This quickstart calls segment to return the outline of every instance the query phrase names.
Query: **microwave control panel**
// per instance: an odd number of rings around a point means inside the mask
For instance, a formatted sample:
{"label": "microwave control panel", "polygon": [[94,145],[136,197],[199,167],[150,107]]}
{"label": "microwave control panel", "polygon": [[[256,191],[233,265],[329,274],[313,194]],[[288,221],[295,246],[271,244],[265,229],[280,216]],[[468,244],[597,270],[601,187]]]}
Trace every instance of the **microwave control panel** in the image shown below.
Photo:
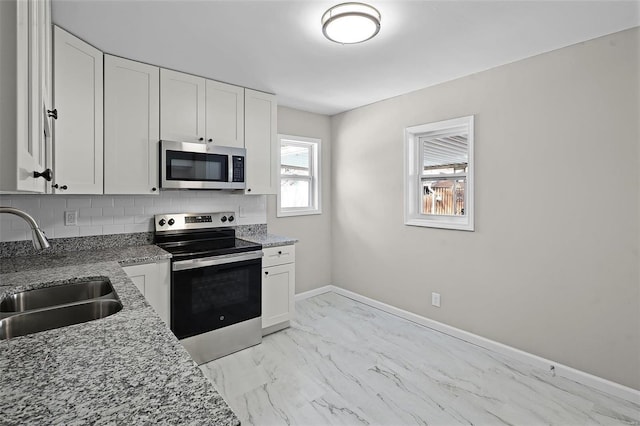
{"label": "microwave control panel", "polygon": [[244,182],[245,179],[244,174],[245,167],[244,166],[244,157],[240,156],[232,156],[233,168],[233,182]]}

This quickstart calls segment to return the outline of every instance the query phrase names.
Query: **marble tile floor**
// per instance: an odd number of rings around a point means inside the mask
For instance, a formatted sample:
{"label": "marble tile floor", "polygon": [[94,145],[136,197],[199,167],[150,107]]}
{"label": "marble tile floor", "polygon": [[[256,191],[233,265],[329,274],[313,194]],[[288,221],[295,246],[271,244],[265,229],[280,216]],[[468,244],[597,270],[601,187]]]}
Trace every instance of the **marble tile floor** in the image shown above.
{"label": "marble tile floor", "polygon": [[244,425],[597,425],[640,425],[640,406],[535,368],[527,364],[476,346],[333,293],[327,293],[296,303],[297,316],[289,329],[264,337],[262,344],[202,365],[201,370],[212,381]]}

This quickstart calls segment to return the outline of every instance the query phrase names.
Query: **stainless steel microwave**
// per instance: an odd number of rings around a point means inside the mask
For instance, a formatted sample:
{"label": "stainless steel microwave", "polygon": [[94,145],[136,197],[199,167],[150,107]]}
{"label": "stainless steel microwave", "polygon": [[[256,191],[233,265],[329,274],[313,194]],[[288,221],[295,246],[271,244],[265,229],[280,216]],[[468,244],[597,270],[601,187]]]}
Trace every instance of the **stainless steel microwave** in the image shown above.
{"label": "stainless steel microwave", "polygon": [[246,149],[240,148],[219,146],[208,143],[189,143],[162,140],[160,144],[160,188],[171,189],[245,189],[245,159]]}

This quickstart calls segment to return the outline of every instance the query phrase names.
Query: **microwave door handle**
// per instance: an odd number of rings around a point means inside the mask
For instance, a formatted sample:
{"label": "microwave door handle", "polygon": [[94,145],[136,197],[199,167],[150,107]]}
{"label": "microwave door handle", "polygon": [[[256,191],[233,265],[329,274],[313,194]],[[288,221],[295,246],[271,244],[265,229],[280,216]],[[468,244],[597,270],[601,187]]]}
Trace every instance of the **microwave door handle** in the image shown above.
{"label": "microwave door handle", "polygon": [[234,170],[233,155],[231,154],[229,155],[228,156],[227,164],[228,168],[228,173],[227,182],[229,182],[229,183],[233,182],[233,168]]}
{"label": "microwave door handle", "polygon": [[248,252],[217,256],[173,262],[172,267],[172,271],[179,271],[204,267],[228,264],[238,262],[249,260],[259,259],[264,256],[262,251],[255,251],[251,252]]}

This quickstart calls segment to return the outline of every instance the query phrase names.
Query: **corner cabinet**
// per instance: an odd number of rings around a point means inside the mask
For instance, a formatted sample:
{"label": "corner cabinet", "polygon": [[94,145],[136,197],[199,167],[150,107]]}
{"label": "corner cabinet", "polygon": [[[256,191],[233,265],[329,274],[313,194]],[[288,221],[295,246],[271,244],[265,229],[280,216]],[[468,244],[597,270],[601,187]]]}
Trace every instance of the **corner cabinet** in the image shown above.
{"label": "corner cabinet", "polygon": [[278,159],[279,151],[277,137],[277,103],[275,95],[251,90],[245,88],[245,147],[247,151],[246,158],[246,186],[245,193],[250,195],[259,194],[277,194]]}
{"label": "corner cabinet", "polygon": [[54,27],[54,103],[58,117],[55,122],[53,147],[54,193],[81,194],[103,194],[103,53],[92,46],[58,27]]}
{"label": "corner cabinet", "polygon": [[170,326],[170,260],[163,260],[155,263],[141,264],[122,267],[127,275],[133,282],[148,302],[169,328]]}
{"label": "corner cabinet", "polygon": [[295,245],[263,248],[264,256],[262,262],[262,334],[265,335],[288,327],[295,314]]}
{"label": "corner cabinet", "polygon": [[160,138],[164,140],[198,143],[210,143],[223,146],[244,147],[244,88],[219,82],[188,74],[165,69],[160,71],[160,91],[161,101]]}
{"label": "corner cabinet", "polygon": [[159,84],[160,68],[153,66],[105,54],[104,61],[104,194],[158,194],[158,174],[160,101]]}
{"label": "corner cabinet", "polygon": [[5,0],[0,3],[0,88],[3,109],[0,115],[0,191],[14,192],[21,191],[43,193],[47,190],[49,175],[45,172],[42,177],[34,174],[43,172],[50,167],[51,135],[51,49],[51,4],[49,0]]}

